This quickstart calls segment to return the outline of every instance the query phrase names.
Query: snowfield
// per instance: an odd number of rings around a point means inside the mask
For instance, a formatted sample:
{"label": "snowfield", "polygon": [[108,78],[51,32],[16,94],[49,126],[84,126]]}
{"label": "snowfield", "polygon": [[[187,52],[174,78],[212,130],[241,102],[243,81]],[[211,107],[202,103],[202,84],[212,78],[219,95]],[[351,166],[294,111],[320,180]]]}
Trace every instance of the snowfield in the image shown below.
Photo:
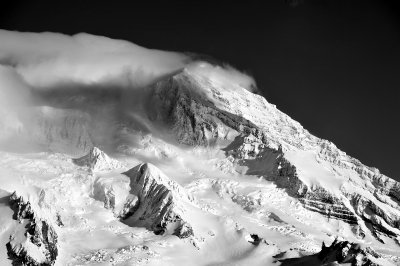
{"label": "snowfield", "polygon": [[[231,68],[193,61],[183,55],[145,49],[126,42],[89,35],[28,34],[0,31],[0,89],[1,93],[0,122],[0,265],[330,265],[334,263],[356,265],[400,265],[400,184],[371,167],[366,166],[337,148],[333,143],[314,136],[260,95],[252,93],[255,80]],[[39,38],[42,44],[54,44],[55,48],[48,50],[23,44],[21,40]],[[18,106],[6,105],[9,96]],[[12,94],[14,86],[25,93]],[[143,77],[140,83],[132,83],[132,79]],[[44,73],[53,66],[61,71],[54,70]],[[127,68],[131,60],[139,59]],[[20,46],[14,47],[13,40]]]}

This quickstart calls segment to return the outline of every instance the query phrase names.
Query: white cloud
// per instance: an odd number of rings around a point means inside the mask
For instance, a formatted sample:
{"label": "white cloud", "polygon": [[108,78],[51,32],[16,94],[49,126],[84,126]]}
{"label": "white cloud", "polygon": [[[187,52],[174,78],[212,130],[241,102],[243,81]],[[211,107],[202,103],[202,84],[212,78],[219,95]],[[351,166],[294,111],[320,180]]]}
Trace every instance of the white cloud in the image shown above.
{"label": "white cloud", "polygon": [[197,70],[215,81],[223,82],[227,85],[234,87],[238,85],[252,91],[256,88],[254,79],[228,65],[221,66],[213,65],[202,61],[193,63],[191,57],[180,53],[148,49],[123,40],[116,40],[104,37],[81,33],[71,36],[51,32],[36,33],[16,32],[0,30],[0,64],[12,66],[24,79],[29,85],[36,89],[54,89],[59,84],[69,84],[67,83],[86,85],[108,84],[128,88],[133,88],[146,86],[161,77],[175,72],[185,67]]}
{"label": "white cloud", "polygon": [[0,65],[0,139],[8,134],[12,134],[16,130],[20,129],[22,127],[21,116],[26,110],[30,103],[30,89],[19,74],[15,72],[13,68]]}
{"label": "white cloud", "polygon": [[123,40],[118,40],[82,33],[72,36],[48,32],[40,33],[25,33],[0,30],[0,63],[13,66],[20,75],[25,79],[27,83],[36,88],[48,88],[53,87],[59,83],[71,82],[85,84],[93,84],[112,81],[122,86],[146,86],[158,77],[174,72],[184,67],[189,58],[185,55],[178,53],[147,49]]}
{"label": "white cloud", "polygon": [[[142,90],[130,90],[145,87],[163,76],[173,74],[182,69],[186,68],[223,85],[228,89],[241,87],[251,90],[256,86],[253,78],[227,65],[215,65],[202,61],[198,61],[191,56],[179,53],[148,49],[123,40],[114,40],[109,38],[82,33],[71,36],[51,32],[35,33],[15,32],[0,30],[0,135],[5,128],[18,128],[21,121],[30,121],[28,108],[33,105],[48,105],[63,108],[80,108],[80,99],[95,96],[89,91],[93,89],[101,90],[100,95],[106,90],[111,91],[115,89],[130,89],[118,101],[117,105],[120,113],[129,112],[137,105],[143,104]],[[42,98],[41,91],[51,91],[52,97],[58,95],[61,107]],[[66,105],[67,100],[77,101],[76,105]],[[77,96],[81,93],[84,97],[62,98],[64,97]],[[111,96],[107,101],[113,101]],[[68,91],[67,96],[63,93]]]}

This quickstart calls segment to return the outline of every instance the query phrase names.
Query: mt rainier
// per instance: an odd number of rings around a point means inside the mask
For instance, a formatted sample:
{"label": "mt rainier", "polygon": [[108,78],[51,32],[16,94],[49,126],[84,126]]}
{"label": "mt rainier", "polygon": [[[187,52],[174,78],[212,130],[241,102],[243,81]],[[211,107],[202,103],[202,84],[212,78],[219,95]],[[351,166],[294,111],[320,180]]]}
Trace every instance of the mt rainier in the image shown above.
{"label": "mt rainier", "polygon": [[[0,142],[0,265],[328,265],[332,263],[358,265],[400,265],[400,183],[363,164],[339,149],[331,142],[314,136],[262,96],[254,92],[255,80],[229,66],[217,65],[188,55],[146,49],[124,41],[85,34],[70,36],[52,33],[24,33],[0,31]],[[38,45],[29,45],[34,39]]]}

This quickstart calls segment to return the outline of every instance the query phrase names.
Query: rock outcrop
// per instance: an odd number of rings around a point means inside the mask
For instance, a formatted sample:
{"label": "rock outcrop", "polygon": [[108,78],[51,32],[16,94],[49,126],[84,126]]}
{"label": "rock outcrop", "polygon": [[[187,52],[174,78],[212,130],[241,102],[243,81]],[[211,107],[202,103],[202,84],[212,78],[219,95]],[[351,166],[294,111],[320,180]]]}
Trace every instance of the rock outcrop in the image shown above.
{"label": "rock outcrop", "polygon": [[14,233],[10,236],[10,240],[7,244],[8,255],[12,261],[13,265],[26,265],[41,266],[54,265],[55,262],[58,255],[58,246],[57,248],[58,236],[51,222],[37,215],[33,209],[31,203],[15,193],[13,193],[10,198],[10,204],[14,211],[14,218],[20,222],[20,226],[17,227]]}
{"label": "rock outcrop", "polygon": [[[262,175],[266,179],[274,182],[277,186],[285,189],[289,195],[298,199],[306,209],[320,213],[329,218],[338,219],[346,222],[350,224],[357,224],[362,225],[364,222],[370,230],[373,236],[382,242],[382,240],[379,234],[396,238],[399,232],[399,214],[397,202],[395,196],[391,197],[390,193],[396,196],[395,181],[391,180],[392,187],[386,188],[373,188],[369,189],[369,197],[365,197],[365,187],[368,182],[374,181],[368,178],[364,184],[350,181],[355,188],[348,192],[347,187],[342,185],[339,195],[333,193],[321,185],[315,184],[310,187],[301,179],[297,170],[297,166],[292,163],[285,157],[285,153],[281,148],[275,149],[270,148],[259,139],[253,136],[242,137],[241,145],[227,149],[227,156],[233,156],[237,164],[248,167],[247,174],[253,174]],[[381,198],[386,197],[386,201]]]}
{"label": "rock outcrop", "polygon": [[175,134],[179,142],[193,146],[203,146],[214,145],[219,142],[226,140],[232,140],[240,132],[249,132],[253,129],[255,129],[255,125],[248,120],[240,116],[222,110],[218,108],[202,94],[203,84],[184,73],[169,78],[158,83],[153,87],[154,95],[151,100],[153,106],[158,106],[157,111],[149,111],[151,119],[162,121],[167,123]]}
{"label": "rock outcrop", "polygon": [[307,256],[299,258],[293,258],[280,261],[282,266],[299,265],[333,265],[342,264],[356,266],[374,266],[383,265],[380,263],[386,263],[385,266],[390,264],[382,258],[372,248],[368,247],[362,248],[360,244],[352,243],[345,241],[338,241],[336,238],[330,246],[326,246],[323,242],[322,247],[320,252],[314,255]]}
{"label": "rock outcrop", "polygon": [[190,204],[193,200],[181,186],[171,180],[153,165],[146,163],[137,166],[124,173],[130,180],[131,194],[137,197],[135,201],[128,200],[125,206],[130,206],[129,212],[122,217],[126,224],[145,227],[153,231],[157,234],[171,234],[176,235],[181,238],[185,238],[193,235],[193,230],[191,226],[185,218],[185,204]]}

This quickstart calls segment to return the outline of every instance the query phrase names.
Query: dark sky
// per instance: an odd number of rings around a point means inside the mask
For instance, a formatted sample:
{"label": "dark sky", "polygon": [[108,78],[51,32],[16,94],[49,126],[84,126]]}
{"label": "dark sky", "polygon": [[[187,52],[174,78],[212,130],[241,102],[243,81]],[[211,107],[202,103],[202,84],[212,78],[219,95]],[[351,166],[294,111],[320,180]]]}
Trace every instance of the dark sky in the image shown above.
{"label": "dark sky", "polygon": [[256,78],[258,86],[269,102],[276,104],[278,108],[300,122],[309,131],[319,137],[331,140],[340,148],[368,165],[377,167],[385,174],[400,181],[400,108],[400,8],[396,1],[344,0],[301,0],[295,1],[273,0],[254,2],[230,3],[234,1],[193,2],[185,1],[180,2],[166,1],[162,4],[148,0],[146,5],[130,1],[80,1],[54,1],[10,1],[0,9],[0,28],[23,31],[50,31],[71,34],[84,32],[127,40],[146,47],[168,50],[196,52],[213,56],[251,74]]}

